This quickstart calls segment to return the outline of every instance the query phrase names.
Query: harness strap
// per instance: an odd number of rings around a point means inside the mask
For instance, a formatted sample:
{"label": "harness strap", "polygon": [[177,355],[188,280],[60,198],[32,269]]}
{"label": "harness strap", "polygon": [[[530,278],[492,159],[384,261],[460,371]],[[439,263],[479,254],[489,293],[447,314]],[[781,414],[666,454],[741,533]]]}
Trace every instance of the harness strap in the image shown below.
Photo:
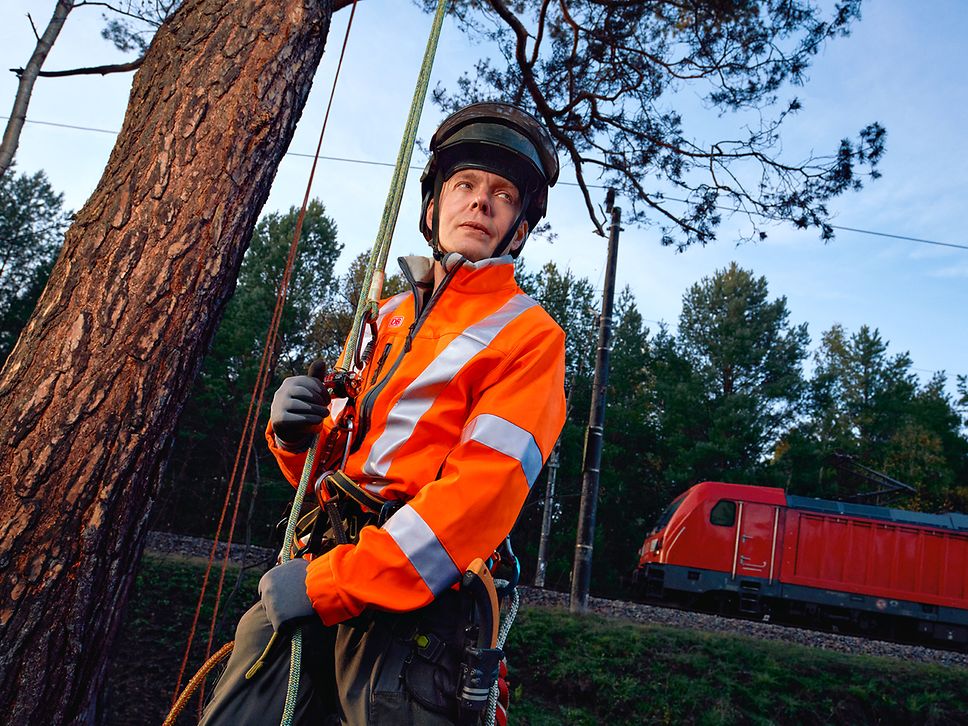
{"label": "harness strap", "polygon": [[372,494],[357,484],[339,469],[323,476],[323,480],[331,494],[344,495],[356,502],[362,509],[379,512],[386,501]]}

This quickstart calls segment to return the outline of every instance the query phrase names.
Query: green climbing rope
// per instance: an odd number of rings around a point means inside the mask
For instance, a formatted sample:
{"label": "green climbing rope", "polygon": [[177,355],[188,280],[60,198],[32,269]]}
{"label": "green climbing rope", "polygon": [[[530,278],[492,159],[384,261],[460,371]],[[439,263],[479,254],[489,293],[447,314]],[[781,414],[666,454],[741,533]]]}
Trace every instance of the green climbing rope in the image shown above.
{"label": "green climbing rope", "polygon": [[446,7],[447,0],[438,0],[435,16],[425,52],[399,152],[375,243],[371,251],[362,286],[363,293],[360,298],[342,360],[338,370],[349,371],[353,364],[352,352],[357,349],[365,319],[366,313],[372,310],[381,296],[385,268],[391,240],[398,216],[422,110],[425,100]]}
{"label": "green climbing rope", "polygon": [[[348,372],[353,364],[366,316],[376,305],[381,295],[385,267],[391,241],[401,203],[420,118],[429,85],[430,76],[446,9],[447,0],[438,0],[435,16],[425,52],[386,202],[379,231],[365,273],[362,289],[367,294],[361,295],[338,371]],[[288,561],[293,555],[291,544],[316,456],[319,439],[314,435],[308,452],[289,518],[280,556],[282,562]],[[301,668],[302,632],[301,627],[293,632],[289,681],[281,726],[291,726],[299,687],[299,673]]]}

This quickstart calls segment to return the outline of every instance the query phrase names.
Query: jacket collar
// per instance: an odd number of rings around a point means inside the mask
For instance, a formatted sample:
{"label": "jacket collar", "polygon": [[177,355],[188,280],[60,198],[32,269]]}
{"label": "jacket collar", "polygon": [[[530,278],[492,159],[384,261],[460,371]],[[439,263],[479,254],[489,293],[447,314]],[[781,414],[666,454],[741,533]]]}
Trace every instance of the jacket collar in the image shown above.
{"label": "jacket collar", "polygon": [[[514,278],[514,265],[511,255],[496,258],[489,258],[476,262],[464,261],[455,272],[447,288],[469,293],[492,293],[505,288],[516,289],[517,285]],[[433,259],[420,256],[407,256],[398,258],[401,269],[406,277],[421,287],[434,285]],[[456,253],[448,253],[441,262],[446,270],[452,269],[462,257]]]}

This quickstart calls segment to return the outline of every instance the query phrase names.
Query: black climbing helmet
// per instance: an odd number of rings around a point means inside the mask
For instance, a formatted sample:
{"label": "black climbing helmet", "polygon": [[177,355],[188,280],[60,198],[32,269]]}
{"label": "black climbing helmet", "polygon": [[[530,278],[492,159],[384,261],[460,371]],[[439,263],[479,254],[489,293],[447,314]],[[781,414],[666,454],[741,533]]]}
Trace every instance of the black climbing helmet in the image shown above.
{"label": "black climbing helmet", "polygon": [[[434,256],[439,259],[440,253],[436,237],[426,223],[426,216],[430,201],[439,195],[442,183],[459,170],[471,168],[492,172],[509,180],[517,186],[522,202],[522,212],[496,250],[496,255],[506,249],[521,221],[527,220],[531,231],[546,213],[548,190],[558,180],[559,166],[554,144],[546,128],[530,114],[511,104],[484,101],[466,106],[445,119],[433,136],[430,143],[431,156],[421,178],[422,201],[419,228],[434,250]],[[519,247],[514,256],[521,252]]]}

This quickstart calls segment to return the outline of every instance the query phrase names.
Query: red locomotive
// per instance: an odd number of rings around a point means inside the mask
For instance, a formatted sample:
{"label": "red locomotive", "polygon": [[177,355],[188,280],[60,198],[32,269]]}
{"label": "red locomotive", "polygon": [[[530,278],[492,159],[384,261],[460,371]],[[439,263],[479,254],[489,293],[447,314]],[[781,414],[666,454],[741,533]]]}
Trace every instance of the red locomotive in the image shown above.
{"label": "red locomotive", "polygon": [[908,641],[923,641],[968,650],[968,515],[954,513],[938,515],[789,495],[779,488],[705,482],[688,489],[671,503],[645,540],[633,579],[646,599],[688,608],[711,609],[743,616],[824,627]]}

